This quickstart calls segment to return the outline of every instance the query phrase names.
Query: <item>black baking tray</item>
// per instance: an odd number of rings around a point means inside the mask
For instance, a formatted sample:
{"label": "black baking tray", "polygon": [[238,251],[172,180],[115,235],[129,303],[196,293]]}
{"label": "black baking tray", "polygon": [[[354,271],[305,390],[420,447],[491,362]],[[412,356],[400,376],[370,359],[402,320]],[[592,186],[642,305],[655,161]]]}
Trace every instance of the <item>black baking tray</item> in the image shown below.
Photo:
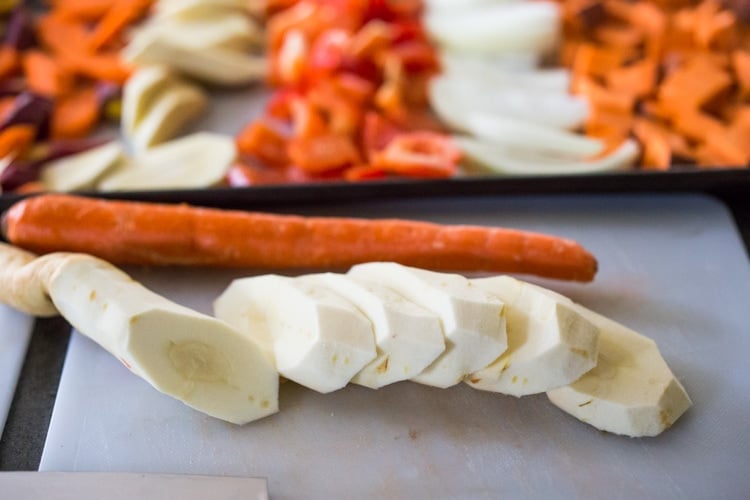
{"label": "black baking tray", "polygon": [[[677,168],[667,172],[637,171],[617,173],[556,176],[524,176],[466,177],[438,180],[395,180],[352,183],[346,182],[323,182],[304,184],[274,185],[240,188],[224,188],[103,193],[80,193],[101,198],[171,203],[185,203],[206,207],[257,209],[294,204],[318,204],[401,198],[416,198],[446,196],[609,193],[660,192],[700,192],[718,195],[750,196],[750,169],[727,169],[705,170]],[[25,196],[10,194],[0,196],[0,210],[4,210]]]}

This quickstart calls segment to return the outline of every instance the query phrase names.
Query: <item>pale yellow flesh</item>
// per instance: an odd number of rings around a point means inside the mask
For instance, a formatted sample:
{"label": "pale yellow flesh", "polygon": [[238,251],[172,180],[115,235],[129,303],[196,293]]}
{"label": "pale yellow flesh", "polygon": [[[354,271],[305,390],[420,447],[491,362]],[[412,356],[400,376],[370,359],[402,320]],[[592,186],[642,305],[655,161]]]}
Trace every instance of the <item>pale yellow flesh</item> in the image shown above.
{"label": "pale yellow flesh", "polygon": [[48,163],[44,166],[40,174],[40,180],[47,190],[53,191],[68,192],[94,188],[98,180],[112,170],[124,157],[124,149],[118,141],[113,141],[89,150]]}
{"label": "pale yellow flesh", "polygon": [[278,412],[278,375],[258,346],[225,323],[174,303],[150,291],[107,263],[87,256],[70,258],[56,271],[49,284],[49,293],[57,309],[76,329],[102,346],[132,371],[157,389],[206,414],[237,424],[243,424]]}
{"label": "pale yellow flesh", "polygon": [[475,388],[519,397],[544,392],[573,382],[595,366],[598,354],[598,329],[570,306],[567,302],[562,302],[523,282],[507,276],[471,280],[473,285],[497,296],[504,302],[508,343],[508,350],[489,366],[471,374],[465,382]]}

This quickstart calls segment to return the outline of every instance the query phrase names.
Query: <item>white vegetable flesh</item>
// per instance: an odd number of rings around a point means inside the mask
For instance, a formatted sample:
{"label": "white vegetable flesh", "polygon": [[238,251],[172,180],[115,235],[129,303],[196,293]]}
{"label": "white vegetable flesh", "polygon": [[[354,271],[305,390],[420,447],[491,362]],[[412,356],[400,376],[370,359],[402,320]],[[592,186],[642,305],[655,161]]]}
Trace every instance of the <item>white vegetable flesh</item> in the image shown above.
{"label": "white vegetable flesh", "polygon": [[384,285],[440,317],[445,337],[446,350],[426,369],[411,380],[424,384],[443,388],[458,384],[469,374],[487,366],[501,355],[507,347],[503,303],[498,298],[475,287],[463,276],[429,271],[386,262],[375,262],[353,266],[348,273],[353,277]]}
{"label": "white vegetable flesh", "polygon": [[598,354],[598,329],[570,306],[568,301],[560,301],[523,282],[507,276],[471,280],[473,285],[497,296],[505,303],[505,312],[508,349],[494,363],[468,376],[466,383],[477,389],[512,395],[517,397],[544,392],[573,382],[595,366]]}
{"label": "white vegetable flesh", "polygon": [[231,324],[261,345],[271,355],[279,374],[304,386],[322,393],[328,393],[342,388],[361,370],[377,356],[371,322],[351,302],[324,288],[315,286],[302,280],[272,275],[235,280],[214,303],[215,315]]}
{"label": "white vegetable flesh", "polygon": [[120,168],[103,179],[98,188],[103,191],[201,188],[215,185],[221,181],[236,158],[236,148],[232,137],[212,133],[200,132],[167,142],[136,155]]}
{"label": "white vegetable flesh", "polygon": [[49,283],[48,292],[59,312],[79,331],[92,339],[116,357],[132,371],[159,390],[206,414],[237,424],[243,424],[278,411],[278,375],[258,346],[225,323],[174,303],[148,290],[120,271],[105,262],[86,256],[73,256],[66,259],[54,273]]}
{"label": "white vegetable flesh", "polygon": [[96,185],[97,181],[119,164],[124,158],[124,149],[121,143],[117,141],[113,141],[77,154],[59,159],[45,164],[40,173],[40,181],[47,190],[65,192],[92,189]]}
{"label": "white vegetable flesh", "polygon": [[410,378],[421,373],[444,351],[445,346],[441,324],[438,316],[408,300],[391,289],[376,283],[363,281],[351,276],[329,273],[305,276],[301,278],[307,283],[326,288],[349,300],[368,317],[372,324],[377,350],[377,357],[354,376],[350,382],[375,389]]}

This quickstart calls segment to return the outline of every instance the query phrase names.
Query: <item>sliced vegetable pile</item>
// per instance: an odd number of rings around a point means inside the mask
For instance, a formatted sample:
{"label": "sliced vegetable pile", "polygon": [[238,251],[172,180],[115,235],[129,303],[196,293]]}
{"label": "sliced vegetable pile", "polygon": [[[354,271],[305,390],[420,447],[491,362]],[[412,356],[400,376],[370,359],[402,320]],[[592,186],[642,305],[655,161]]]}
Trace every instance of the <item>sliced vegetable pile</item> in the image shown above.
{"label": "sliced vegetable pile", "polygon": [[560,3],[563,15],[564,43],[561,50],[562,63],[573,70],[573,91],[588,98],[592,110],[584,125],[587,135],[612,142],[635,136],[644,148],[640,164],[647,169],[667,170],[673,164],[695,163],[700,167],[747,167],[750,161],[750,20],[746,2],[678,1],[565,0]]}
{"label": "sliced vegetable pile", "polygon": [[421,7],[418,1],[395,2],[357,1],[331,2],[304,0],[271,16],[267,22],[268,50],[271,84],[277,87],[262,118],[252,121],[236,138],[245,163],[229,176],[232,186],[289,180],[343,179],[354,180],[382,178],[392,175],[415,177],[449,177],[456,173],[460,151],[442,131],[441,125],[430,113],[427,100],[427,82],[439,70],[435,52],[423,31],[420,20]]}
{"label": "sliced vegetable pile", "polygon": [[[117,110],[109,106],[119,94],[119,88],[129,76],[131,69],[118,55],[124,41],[125,30],[144,15],[150,6],[151,0],[120,0],[114,1],[66,0],[51,2],[49,11],[37,16],[20,3],[10,12],[0,52],[0,156],[6,164],[0,182],[2,190],[24,190],[24,184],[36,178],[38,168],[44,160],[85,149],[86,144],[67,145],[55,143],[56,140],[88,137],[105,115],[117,115]],[[33,147],[41,142],[54,141],[45,147]]]}
{"label": "sliced vegetable pile", "polygon": [[57,253],[40,257],[0,243],[0,301],[32,314],[46,316],[60,313],[81,332],[94,340],[155,388],[206,414],[240,425],[278,412],[279,374],[313,390],[326,393],[345,387],[349,382],[376,389],[405,379],[442,388],[465,382],[476,389],[516,396],[546,393],[553,404],[598,429],[629,436],[655,436],[669,427],[692,405],[689,396],[663,360],[654,342],[548,290],[504,276],[469,281],[461,275],[437,273],[386,262],[374,262],[355,266],[346,274],[303,275],[296,278],[267,275],[235,280],[214,303],[218,320],[178,305],[151,292],[108,263],[87,255]]}

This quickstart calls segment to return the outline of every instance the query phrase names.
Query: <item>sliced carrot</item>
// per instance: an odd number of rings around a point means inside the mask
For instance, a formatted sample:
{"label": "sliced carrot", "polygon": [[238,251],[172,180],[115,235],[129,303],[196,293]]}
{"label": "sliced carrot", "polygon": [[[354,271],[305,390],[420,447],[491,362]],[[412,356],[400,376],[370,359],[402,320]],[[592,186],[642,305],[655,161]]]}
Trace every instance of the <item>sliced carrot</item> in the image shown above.
{"label": "sliced carrot", "polygon": [[18,51],[15,48],[8,45],[2,45],[0,48],[0,79],[4,79],[9,77],[16,73],[19,67],[20,60]]}
{"label": "sliced carrot", "polygon": [[327,134],[313,137],[300,137],[292,139],[289,143],[287,152],[293,164],[304,171],[312,173],[320,173],[334,170],[361,163],[361,159],[358,151],[353,141],[345,136],[333,134]]}
{"label": "sliced carrot", "polygon": [[589,99],[592,105],[598,108],[607,109],[621,113],[631,113],[635,104],[635,95],[611,90],[601,85],[586,75],[577,75],[572,84],[572,88],[574,92],[584,95]]}
{"label": "sliced carrot", "polygon": [[692,58],[668,76],[661,84],[658,95],[661,101],[675,108],[683,108],[687,107],[698,108],[732,84],[732,80],[728,72],[718,67],[706,58]]}
{"label": "sliced carrot", "polygon": [[83,137],[89,134],[100,120],[100,105],[98,96],[94,88],[83,88],[59,99],[53,111],[51,123],[51,134],[53,138],[74,138]]}
{"label": "sliced carrot", "polygon": [[54,11],[63,18],[76,21],[91,22],[100,20],[110,9],[112,5],[112,0],[60,0],[53,3]]}
{"label": "sliced carrot", "polygon": [[694,110],[690,108],[685,108],[677,113],[672,121],[675,130],[692,140],[701,141],[710,135],[716,134],[721,135],[726,134],[726,128],[719,120],[699,111]]}
{"label": "sliced carrot", "polygon": [[666,170],[671,166],[672,158],[672,153],[668,139],[661,129],[652,125],[650,121],[640,120],[634,124],[633,129],[634,134],[639,141],[642,147],[642,164],[645,169]]}
{"label": "sliced carrot", "polygon": [[14,107],[16,103],[16,96],[8,96],[0,98],[0,121],[4,121],[5,119]]}
{"label": "sliced carrot", "polygon": [[613,69],[604,75],[608,88],[616,92],[620,92],[628,95],[632,95],[638,98],[643,98],[651,94],[655,89],[657,77],[657,65],[653,60],[645,59],[634,64]]}
{"label": "sliced carrot", "polygon": [[31,50],[24,53],[23,58],[23,66],[28,86],[33,91],[39,94],[52,97],[59,96],[67,93],[71,90],[73,83],[72,75],[66,71],[54,58],[40,51],[35,50]]}
{"label": "sliced carrot", "polygon": [[592,44],[582,44],[577,47],[572,65],[572,69],[576,75],[604,76],[609,72],[621,66],[626,58],[626,53],[619,49],[606,47],[597,46]]}
{"label": "sliced carrot", "polygon": [[85,53],[89,52],[87,44],[88,37],[88,33],[84,24],[66,19],[61,16],[54,13],[49,13],[40,17],[37,22],[37,35],[45,48],[56,54],[67,54],[81,52]]}
{"label": "sliced carrot", "polygon": [[740,87],[741,96],[744,98],[750,97],[750,51],[744,50],[737,50],[732,53],[732,66]]}
{"label": "sliced carrot", "polygon": [[4,158],[10,155],[14,157],[23,155],[29,148],[32,144],[36,136],[37,132],[36,128],[30,125],[25,124],[11,125],[0,132],[0,158]]}
{"label": "sliced carrot", "polygon": [[459,225],[451,226],[407,220],[304,217],[198,208],[189,206],[101,200],[63,195],[41,195],[16,202],[6,214],[4,228],[7,240],[23,248],[37,252],[70,251],[89,253],[116,264],[179,265],[200,265],[280,269],[285,268],[326,268],[345,269],[357,263],[373,261],[390,261],[435,270],[507,272],[531,274],[553,278],[590,281],[597,271],[596,259],[576,242],[548,235],[504,228]]}
{"label": "sliced carrot", "polygon": [[98,51],[109,44],[122,33],[125,28],[132,23],[143,16],[150,7],[154,0],[114,0],[110,8],[94,29],[90,36],[88,43],[89,48],[93,51]]}
{"label": "sliced carrot", "polygon": [[124,84],[127,80],[132,72],[132,67],[122,60],[117,53],[100,53],[96,54],[74,53],[70,52],[65,54],[60,58],[65,67],[82,75],[95,80]]}

